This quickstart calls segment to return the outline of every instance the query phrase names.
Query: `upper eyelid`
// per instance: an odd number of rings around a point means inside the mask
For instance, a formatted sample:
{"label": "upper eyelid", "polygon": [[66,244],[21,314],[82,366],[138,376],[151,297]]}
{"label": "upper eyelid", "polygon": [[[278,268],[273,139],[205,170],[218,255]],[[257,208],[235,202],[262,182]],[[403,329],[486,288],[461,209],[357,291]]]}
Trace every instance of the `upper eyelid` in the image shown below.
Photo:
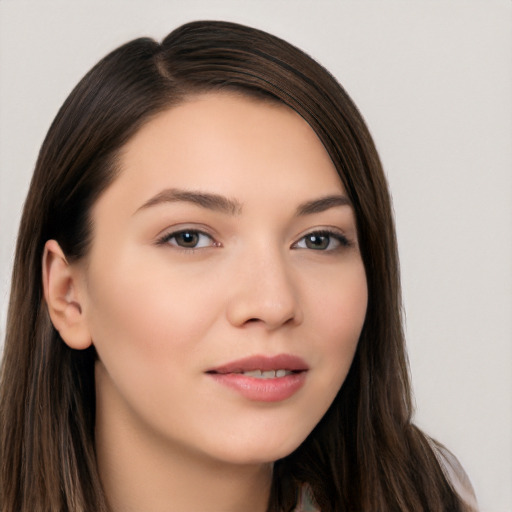
{"label": "upper eyelid", "polygon": [[306,236],[313,234],[321,233],[328,234],[345,238],[349,241],[349,235],[342,229],[338,227],[330,226],[319,226],[317,227],[311,228],[307,230],[302,233],[297,237],[297,241],[300,240]]}
{"label": "upper eyelid", "polygon": [[213,240],[217,239],[217,235],[210,229],[205,226],[189,225],[184,223],[174,226],[168,227],[160,232],[155,238],[158,241],[166,238],[170,238],[179,234],[187,231],[199,233],[209,237]]}

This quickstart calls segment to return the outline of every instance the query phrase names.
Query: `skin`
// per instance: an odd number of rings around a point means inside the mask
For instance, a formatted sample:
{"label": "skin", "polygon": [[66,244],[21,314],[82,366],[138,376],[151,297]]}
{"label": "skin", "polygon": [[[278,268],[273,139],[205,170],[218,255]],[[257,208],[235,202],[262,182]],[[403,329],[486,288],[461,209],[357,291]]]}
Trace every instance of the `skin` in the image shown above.
{"label": "skin", "polygon": [[[325,149],[307,123],[288,107],[228,93],[211,93],[195,97],[153,118],[126,145],[120,157],[121,173],[92,208],[93,238],[90,254],[83,260],[70,266],[55,240],[47,243],[44,261],[45,294],[52,320],[66,343],[79,350],[93,343],[99,356],[96,368],[97,406],[96,441],[100,474],[112,510],[165,512],[194,510],[227,511],[266,510],[273,462],[295,450],[326,412],[348,373],[363,324],[367,305],[367,281],[357,242],[356,222],[352,208],[339,199],[310,211],[296,211],[305,204],[330,196],[345,196],[344,188]],[[285,401],[265,402],[250,400],[205,373],[212,368],[246,356],[291,354],[302,358],[309,367],[303,387]],[[197,197],[183,196],[182,191],[223,196],[227,201],[198,204]],[[186,229],[190,235],[172,235]]]}

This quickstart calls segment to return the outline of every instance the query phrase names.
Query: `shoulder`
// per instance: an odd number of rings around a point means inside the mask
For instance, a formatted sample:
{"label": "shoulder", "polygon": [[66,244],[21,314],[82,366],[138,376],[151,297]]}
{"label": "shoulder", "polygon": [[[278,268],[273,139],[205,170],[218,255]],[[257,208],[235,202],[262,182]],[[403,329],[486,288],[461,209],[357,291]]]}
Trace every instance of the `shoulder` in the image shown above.
{"label": "shoulder", "polygon": [[434,441],[429,439],[429,442],[436,457],[446,478],[452,487],[467,507],[467,512],[478,512],[478,506],[475,494],[471,483],[468,476],[457,458],[446,448],[442,445]]}

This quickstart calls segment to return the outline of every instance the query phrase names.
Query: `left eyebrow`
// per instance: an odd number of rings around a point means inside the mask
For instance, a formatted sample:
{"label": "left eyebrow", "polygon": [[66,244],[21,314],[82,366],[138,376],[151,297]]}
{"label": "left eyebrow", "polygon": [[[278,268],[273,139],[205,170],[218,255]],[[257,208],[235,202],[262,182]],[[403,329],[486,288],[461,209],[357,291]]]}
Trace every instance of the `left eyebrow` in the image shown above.
{"label": "left eyebrow", "polygon": [[351,203],[347,196],[341,195],[330,195],[321,198],[305,202],[301,204],[297,207],[296,215],[299,216],[309,215],[322,212],[334,207],[343,206],[351,206]]}

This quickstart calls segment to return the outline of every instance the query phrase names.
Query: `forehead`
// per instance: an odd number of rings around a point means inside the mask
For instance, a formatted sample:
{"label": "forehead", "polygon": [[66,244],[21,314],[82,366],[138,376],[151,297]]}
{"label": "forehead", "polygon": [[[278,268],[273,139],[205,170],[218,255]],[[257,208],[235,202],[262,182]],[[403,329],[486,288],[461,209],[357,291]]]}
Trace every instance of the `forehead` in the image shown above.
{"label": "forehead", "polygon": [[[173,178],[177,180],[185,178],[188,186],[198,189],[202,187],[225,188],[230,184],[247,183],[251,176],[254,182],[262,184],[267,180],[278,181],[289,179],[291,187],[293,182],[308,182],[311,187],[322,182],[327,183],[341,191],[342,185],[330,158],[318,137],[302,117],[286,105],[237,94],[223,92],[198,95],[181,104],[159,114],[140,129],[126,145],[120,155],[121,173],[140,182],[141,187],[152,187],[151,180],[160,174],[160,179]],[[162,186],[158,179],[153,183],[154,187]],[[218,179],[228,179],[229,183]]]}

